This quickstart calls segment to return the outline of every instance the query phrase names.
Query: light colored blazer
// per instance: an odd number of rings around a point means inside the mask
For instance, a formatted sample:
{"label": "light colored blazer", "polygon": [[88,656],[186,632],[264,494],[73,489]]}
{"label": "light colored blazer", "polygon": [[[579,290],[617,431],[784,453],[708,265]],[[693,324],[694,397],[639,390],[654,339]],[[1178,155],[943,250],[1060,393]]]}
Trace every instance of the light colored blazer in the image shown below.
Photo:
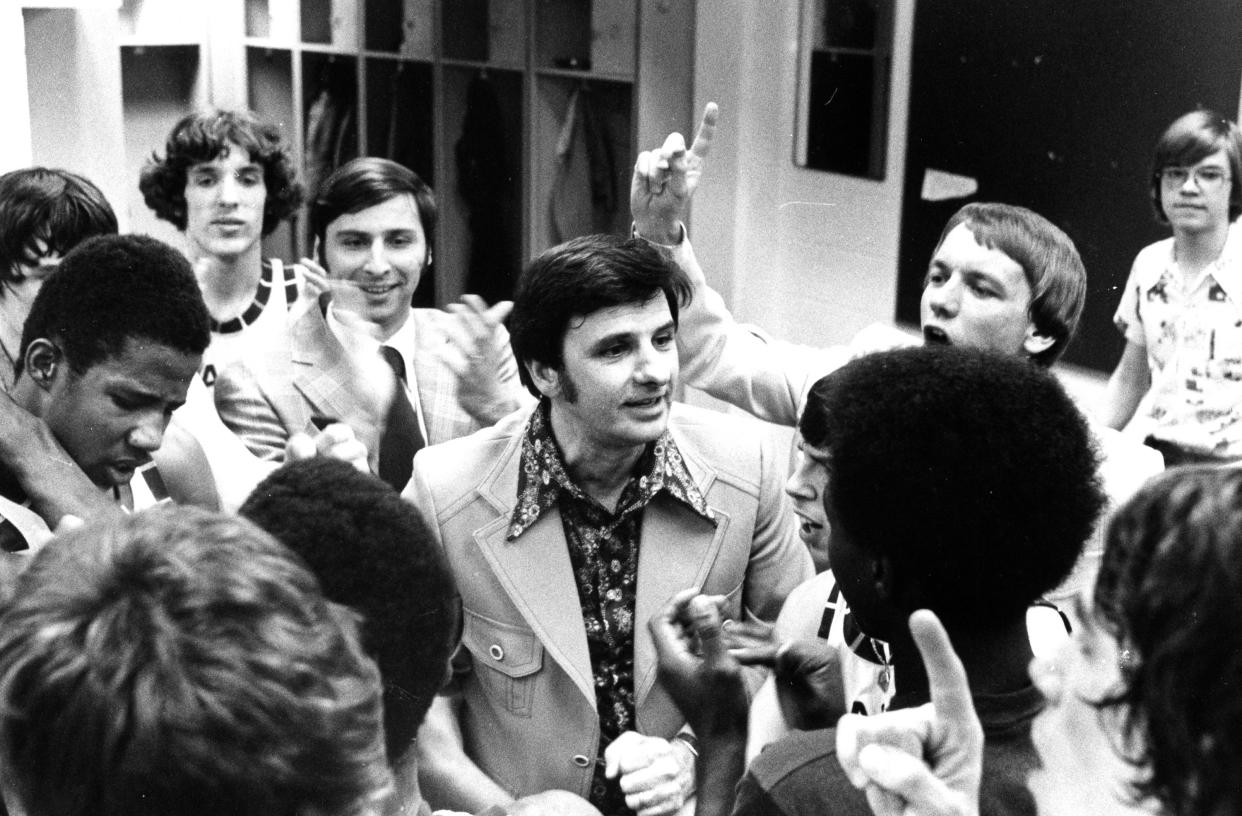
{"label": "light colored blazer", "polygon": [[[464,629],[452,694],[461,694],[460,724],[465,751],[482,770],[515,796],[562,788],[587,797],[600,738],[591,660],[561,516],[553,507],[513,542],[505,540],[516,498],[521,442],[529,412],[521,409],[496,425],[465,438],[419,451],[405,496],[417,504],[447,555],[463,599]],[[753,421],[675,404],[670,425],[673,437],[716,522],[715,526],[664,494],[644,509],[637,577],[634,676],[638,732],[670,739],[685,722],[656,679],[656,656],[646,623],[678,590],[698,585],[704,593],[728,596],[728,616],[750,615],[772,622],[790,590],[814,574],[809,555],[796,536],[783,494],[781,467]]]}
{"label": "light colored blazer", "polygon": [[[313,434],[318,430],[312,420],[348,420],[374,461],[378,454],[380,428],[364,419],[375,414],[352,384],[357,379],[345,350],[328,325],[322,307],[309,309],[291,325],[289,349],[274,351],[228,368],[215,385],[215,403],[221,419],[260,459],[283,461],[286,441],[293,433],[304,431]],[[430,344],[443,341],[444,333],[436,328],[454,317],[436,309],[413,309],[410,318],[415,321],[414,377],[430,445],[463,436],[491,423],[473,415],[460,403],[457,375],[442,362]],[[510,353],[496,374],[518,402],[523,391]]]}

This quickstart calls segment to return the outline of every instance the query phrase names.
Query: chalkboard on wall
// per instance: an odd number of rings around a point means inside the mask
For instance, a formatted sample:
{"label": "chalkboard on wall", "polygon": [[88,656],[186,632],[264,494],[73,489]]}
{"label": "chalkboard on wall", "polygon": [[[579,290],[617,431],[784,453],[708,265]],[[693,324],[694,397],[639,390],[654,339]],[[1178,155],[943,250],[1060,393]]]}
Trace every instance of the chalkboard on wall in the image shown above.
{"label": "chalkboard on wall", "polygon": [[[1142,247],[1170,233],[1153,219],[1148,193],[1152,151],[1160,132],[1178,115],[1205,106],[1236,120],[1242,79],[1242,16],[1235,0],[1160,1],[1066,3],[1062,0],[1023,0],[1020,4],[990,0],[920,0],[916,6],[896,319],[918,325],[922,280],[941,229],[950,214],[969,201],[998,201],[1030,207],[1063,228],[1077,244],[1088,272],[1089,288],[1082,324],[1065,357],[1068,362],[1111,372],[1124,343],[1110,321],[1134,257]],[[975,180],[978,191],[966,197],[930,202],[922,197],[927,171]]]}

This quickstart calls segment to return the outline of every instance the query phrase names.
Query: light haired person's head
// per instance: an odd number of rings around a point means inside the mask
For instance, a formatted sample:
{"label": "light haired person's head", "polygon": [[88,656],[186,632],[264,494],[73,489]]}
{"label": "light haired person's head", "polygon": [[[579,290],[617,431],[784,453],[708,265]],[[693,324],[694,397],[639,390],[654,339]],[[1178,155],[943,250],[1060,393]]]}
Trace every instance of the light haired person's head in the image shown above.
{"label": "light haired person's head", "polygon": [[979,245],[1002,252],[1022,268],[1031,293],[1026,315],[1039,334],[1052,340],[1048,347],[1031,355],[1031,359],[1043,366],[1050,366],[1062,355],[1076,331],[1085,303],[1087,285],[1086,272],[1078,250],[1066,233],[1044,217],[1024,207],[992,202],[974,202],[964,206],[951,216],[943,229],[937,248],[957,226],[965,224]]}
{"label": "light haired person's head", "polygon": [[326,601],[314,577],[290,551],[245,519],[194,509],[167,506],[81,528],[56,538],[35,557],[0,615],[0,769],[6,800],[30,816],[349,816],[378,813],[392,785],[384,755],[378,671],[361,649],[353,613]]}

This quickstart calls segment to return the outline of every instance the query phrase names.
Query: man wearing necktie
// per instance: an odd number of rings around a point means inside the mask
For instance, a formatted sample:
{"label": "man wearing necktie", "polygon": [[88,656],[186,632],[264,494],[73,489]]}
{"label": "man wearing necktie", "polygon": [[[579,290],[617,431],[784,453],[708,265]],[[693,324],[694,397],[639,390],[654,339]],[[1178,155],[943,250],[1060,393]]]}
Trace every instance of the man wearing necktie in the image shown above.
{"label": "man wearing necktie", "polygon": [[[446,311],[410,308],[412,295],[431,260],[437,209],[431,189],[413,172],[396,163],[380,158],[359,158],[334,171],[312,202],[310,216],[318,262],[303,261],[312,276],[322,276],[325,295],[291,326],[290,353],[266,355],[227,370],[216,385],[216,400],[222,419],[259,456],[280,462],[289,435],[333,421],[346,422],[370,449],[372,470],[399,490],[408,482],[413,454],[424,445],[446,441],[490,425],[518,407],[522,396],[503,321],[511,303],[490,307],[473,295]],[[393,397],[387,400],[387,385],[380,359],[393,371]],[[378,339],[379,354],[370,353]]]}

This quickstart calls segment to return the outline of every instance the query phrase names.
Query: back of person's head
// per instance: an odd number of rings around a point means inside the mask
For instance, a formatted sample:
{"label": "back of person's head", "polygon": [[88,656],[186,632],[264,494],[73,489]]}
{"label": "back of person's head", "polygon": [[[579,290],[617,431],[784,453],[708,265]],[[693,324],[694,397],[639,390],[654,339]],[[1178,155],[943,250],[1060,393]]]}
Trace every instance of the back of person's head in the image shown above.
{"label": "back of person's head", "polygon": [[29,816],[258,816],[316,814],[340,816],[376,813],[391,786],[380,733],[380,689],[376,665],[361,652],[353,612],[325,600],[313,575],[284,547],[245,519],[189,508],[164,507],[87,526],[54,539],[33,559],[0,617],[0,756],[9,795]]}
{"label": "back of person's head", "polygon": [[444,681],[448,658],[456,640],[457,592],[445,560],[417,509],[383,482],[339,460],[319,457],[284,465],[259,484],[238,511],[300,555],[318,577],[326,597],[361,613],[364,648],[378,663],[384,686],[384,718],[388,758],[393,763],[408,749],[434,697]]}
{"label": "back of person's head", "polygon": [[1106,545],[1094,595],[1094,612],[1131,658],[1122,665],[1122,688],[1109,703],[1119,710],[1137,752],[1130,757],[1146,774],[1136,791],[1157,797],[1166,813],[1193,816],[1242,812],[1242,628],[1242,490],[1242,470],[1201,467],[1172,469],[1152,480],[1114,515],[1107,532]]}
{"label": "back of person's head", "polygon": [[602,309],[633,304],[645,304],[657,297],[665,298],[674,324],[678,321],[680,307],[690,301],[692,288],[683,271],[645,240],[600,234],[575,238],[545,251],[528,264],[517,282],[509,325],[512,346],[522,382],[534,396],[541,396],[527,369],[529,363],[538,362],[560,371],[563,365],[563,341],[571,323]]}
{"label": "back of person's head", "polygon": [[310,209],[311,234],[322,249],[328,225],[343,215],[353,214],[406,194],[413,196],[422,225],[428,248],[433,247],[438,211],[433,191],[415,172],[391,160],[374,157],[360,157],[343,164],[328,176],[314,194]]}
{"label": "back of person's head", "polygon": [[856,547],[892,564],[895,593],[889,606],[902,622],[914,609],[929,608],[956,628],[1004,626],[1019,618],[1030,604],[1066,578],[1093,528],[1103,500],[1096,474],[1096,456],[1086,422],[1052,374],[1024,360],[971,349],[932,346],[864,355],[818,381],[812,388],[798,429],[806,443],[831,453],[825,505],[836,537],[838,525]]}
{"label": "back of person's head", "polygon": [[303,202],[303,189],[297,178],[295,162],[278,126],[261,120],[248,111],[212,110],[188,114],[176,123],[168,136],[163,157],[154,153],[141,171],[139,186],[147,205],[159,217],[181,230],[185,230],[187,213],[185,195],[188,169],[194,165],[214,161],[235,145],[247,151],[251,160],[263,168],[266,193],[262,234],[268,235]]}
{"label": "back of person's head", "polygon": [[1039,365],[1050,366],[1062,355],[1074,335],[1084,307],[1087,283],[1084,265],[1073,242],[1066,233],[1042,216],[1024,207],[990,202],[974,202],[959,209],[947,222],[937,245],[958,225],[965,224],[980,245],[1002,252],[1022,267],[1032,295],[1027,314],[1040,334],[1053,338],[1052,345],[1032,357]]}
{"label": "back of person's head", "polygon": [[[18,265],[35,265],[43,255],[63,255],[88,237],[118,233],[118,223],[115,214],[102,192],[88,179],[66,170],[41,167],[31,167],[0,174],[0,284],[21,282],[23,276]],[[4,296],[5,286],[0,285],[0,297]]]}
{"label": "back of person's head", "polygon": [[1211,110],[1201,109],[1183,115],[1174,121],[1162,134],[1156,145],[1149,190],[1156,219],[1162,224],[1170,223],[1161,203],[1162,180],[1161,171],[1167,167],[1190,167],[1222,149],[1226,155],[1231,176],[1228,217],[1232,221],[1242,215],[1242,133],[1234,122]]}
{"label": "back of person's head", "polygon": [[43,338],[55,341],[73,371],[80,374],[106,358],[118,355],[129,338],[160,344],[187,354],[201,354],[210,342],[209,316],[190,264],[181,253],[157,239],[136,235],[93,237],[75,247],[62,261],[59,269],[42,285],[25,323],[17,369],[21,373],[25,354],[32,341]]}

